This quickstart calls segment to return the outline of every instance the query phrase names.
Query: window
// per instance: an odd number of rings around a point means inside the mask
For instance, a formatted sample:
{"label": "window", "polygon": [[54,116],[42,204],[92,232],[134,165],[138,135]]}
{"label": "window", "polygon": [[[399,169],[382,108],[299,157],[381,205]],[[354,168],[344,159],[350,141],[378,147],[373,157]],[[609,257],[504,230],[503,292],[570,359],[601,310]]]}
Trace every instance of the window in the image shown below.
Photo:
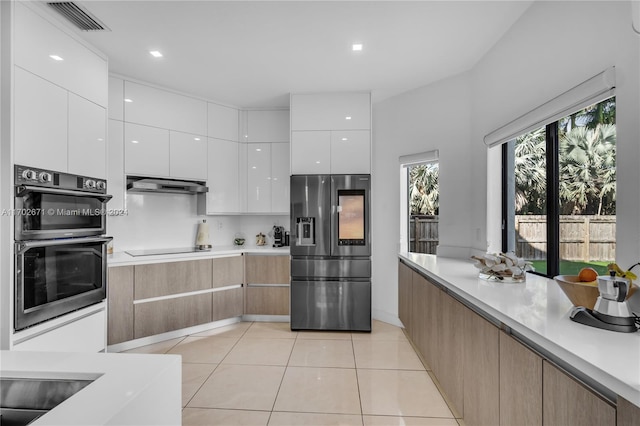
{"label": "window", "polygon": [[606,275],[607,264],[615,261],[616,191],[616,151],[615,98],[611,97],[516,138],[503,145],[503,249],[533,262],[537,273],[551,277],[558,274],[576,274],[582,267],[589,266]]}
{"label": "window", "polygon": [[438,243],[438,224],[439,202],[438,177],[439,165],[437,161],[433,161],[426,163],[416,164],[406,167],[407,178],[408,224],[408,252],[435,254]]}

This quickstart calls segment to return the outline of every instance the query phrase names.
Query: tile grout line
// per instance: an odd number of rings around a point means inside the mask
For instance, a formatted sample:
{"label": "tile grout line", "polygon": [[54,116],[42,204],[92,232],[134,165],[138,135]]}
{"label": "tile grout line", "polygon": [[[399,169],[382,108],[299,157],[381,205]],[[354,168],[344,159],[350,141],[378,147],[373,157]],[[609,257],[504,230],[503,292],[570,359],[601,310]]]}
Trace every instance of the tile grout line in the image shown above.
{"label": "tile grout line", "polygon": [[298,339],[299,333],[296,332],[296,337],[295,335],[293,346],[292,344],[291,350],[288,357],[283,374],[274,399],[267,423],[267,426],[271,420],[275,407],[285,376],[287,372],[293,351],[296,345]]}

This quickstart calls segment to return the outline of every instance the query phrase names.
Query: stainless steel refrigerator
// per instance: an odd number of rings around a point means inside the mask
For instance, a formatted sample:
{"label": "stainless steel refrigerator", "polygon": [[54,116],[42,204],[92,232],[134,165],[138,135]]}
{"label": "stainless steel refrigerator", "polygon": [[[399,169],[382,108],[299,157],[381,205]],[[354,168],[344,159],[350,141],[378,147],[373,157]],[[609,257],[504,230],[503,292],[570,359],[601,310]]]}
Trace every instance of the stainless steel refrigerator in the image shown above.
{"label": "stainless steel refrigerator", "polygon": [[293,175],[291,179],[290,197],[291,201],[291,256],[290,317],[292,330],[328,330],[371,331],[371,265],[370,204],[370,175]]}

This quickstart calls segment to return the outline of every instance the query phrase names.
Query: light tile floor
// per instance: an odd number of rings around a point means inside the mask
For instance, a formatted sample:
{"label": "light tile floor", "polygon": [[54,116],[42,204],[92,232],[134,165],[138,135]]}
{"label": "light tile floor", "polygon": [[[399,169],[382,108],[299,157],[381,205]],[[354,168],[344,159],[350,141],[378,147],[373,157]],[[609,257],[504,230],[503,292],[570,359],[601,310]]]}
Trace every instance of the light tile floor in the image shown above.
{"label": "light tile floor", "polygon": [[374,321],[372,333],[292,332],[288,323],[245,322],[139,348],[127,352],[181,354],[183,363],[182,379],[183,425],[278,425],[349,425],[372,426],[400,425],[459,426],[428,373],[401,329],[382,322]]}

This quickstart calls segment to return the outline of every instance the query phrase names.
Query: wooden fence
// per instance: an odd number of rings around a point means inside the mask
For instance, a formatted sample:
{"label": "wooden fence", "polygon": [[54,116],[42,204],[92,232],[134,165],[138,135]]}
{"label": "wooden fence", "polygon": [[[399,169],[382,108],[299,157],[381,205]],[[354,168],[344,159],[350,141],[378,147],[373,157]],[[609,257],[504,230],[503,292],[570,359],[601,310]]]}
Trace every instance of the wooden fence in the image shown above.
{"label": "wooden fence", "polygon": [[[616,216],[576,215],[562,215],[560,219],[560,256],[561,260],[584,261],[610,261],[615,259],[616,242],[615,238],[616,226]],[[526,259],[535,260],[546,258],[546,215],[517,215],[515,219],[516,237],[516,254]]]}
{"label": "wooden fence", "polygon": [[419,253],[435,254],[438,243],[438,216],[416,215],[410,217],[409,232],[410,236],[409,241],[409,251]]}
{"label": "wooden fence", "polygon": [[[616,225],[616,216],[566,215],[560,217],[560,255],[562,260],[583,261],[610,261],[615,259],[616,243],[615,239]],[[520,257],[531,260],[542,260],[546,258],[546,215],[517,215],[515,219],[516,231],[516,254]],[[438,243],[438,216],[430,216],[419,215],[410,217],[410,252],[435,254]]]}

